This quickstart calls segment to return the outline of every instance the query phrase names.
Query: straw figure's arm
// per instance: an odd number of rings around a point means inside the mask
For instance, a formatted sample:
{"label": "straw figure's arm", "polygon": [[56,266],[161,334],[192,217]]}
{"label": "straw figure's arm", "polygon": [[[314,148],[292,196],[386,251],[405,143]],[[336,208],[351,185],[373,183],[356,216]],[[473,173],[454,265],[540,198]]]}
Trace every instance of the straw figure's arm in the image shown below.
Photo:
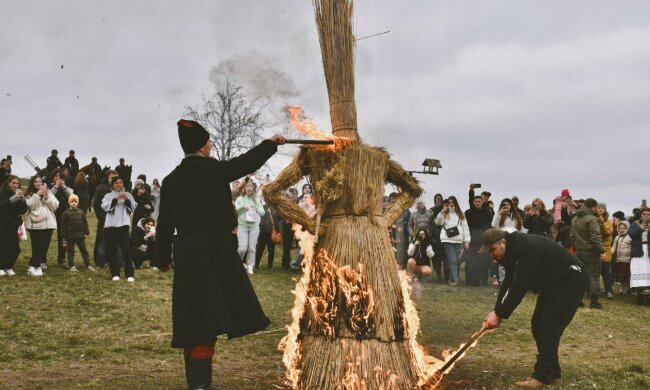
{"label": "straw figure's arm", "polygon": [[387,178],[386,176],[387,182],[391,183],[401,188],[402,192],[398,194],[393,203],[384,213],[384,218],[389,228],[395,220],[400,216],[402,212],[412,206],[417,198],[422,194],[423,190],[419,185],[417,180],[411,176],[396,162],[392,160],[388,160]]}
{"label": "straw figure's arm", "polygon": [[[303,175],[301,168],[301,163],[302,159],[298,156],[285,168],[280,173],[274,181],[263,187],[262,192],[264,198],[267,203],[273,207],[284,220],[299,224],[310,233],[314,234],[316,226],[316,221],[307,215],[303,209],[299,207],[296,203],[282,194],[282,189],[288,188],[300,181]],[[319,230],[319,234],[323,235],[324,230],[322,225]]]}

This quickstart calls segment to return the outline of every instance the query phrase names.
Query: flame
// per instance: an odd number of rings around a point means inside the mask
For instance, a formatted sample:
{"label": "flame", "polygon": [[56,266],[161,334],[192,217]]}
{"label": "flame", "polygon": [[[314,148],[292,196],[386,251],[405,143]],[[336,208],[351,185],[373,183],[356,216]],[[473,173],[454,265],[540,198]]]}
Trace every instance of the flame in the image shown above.
{"label": "flame", "polygon": [[279,350],[283,351],[283,362],[287,368],[287,372],[286,377],[292,388],[298,388],[302,373],[300,369],[300,362],[302,357],[300,351],[301,342],[299,338],[300,332],[300,321],[305,311],[307,300],[307,288],[310,279],[311,269],[315,239],[309,232],[302,230],[302,226],[298,224],[293,224],[292,228],[298,241],[304,258],[302,263],[303,273],[301,278],[297,282],[295,288],[292,292],[295,296],[294,305],[291,311],[292,323],[286,327],[288,333],[280,342],[278,346]]}
{"label": "flame", "polygon": [[[293,227],[304,258],[302,264],[303,273],[292,292],[295,296],[294,305],[291,311],[292,323],[286,327],[288,332],[278,345],[278,349],[283,351],[283,362],[287,368],[286,379],[291,388],[300,388],[302,375],[301,366],[301,321],[304,320],[306,309],[311,311],[310,319],[315,322],[318,332],[327,337],[336,338],[336,322],[342,318],[349,329],[360,335],[372,335],[374,331],[374,298],[372,289],[368,288],[365,277],[365,266],[360,262],[357,271],[348,266],[338,268],[325,251],[314,252],[315,237],[295,223]],[[441,360],[429,355],[417,340],[420,329],[420,321],[415,304],[411,298],[412,280],[403,270],[398,272],[404,304],[402,323],[418,378],[416,389],[432,389],[438,386],[444,375],[450,372],[455,365],[451,365],[442,373],[443,366],[455,355],[449,350],[443,351]],[[367,390],[367,380],[360,371],[362,356],[351,353],[346,358],[346,372],[337,390]],[[380,390],[396,389],[399,378],[393,372],[376,366],[373,371]],[[335,306],[338,301],[342,303],[340,307]],[[470,347],[477,345],[478,338]],[[463,348],[464,344],[460,344],[459,349]],[[462,358],[467,350],[456,361]]]}
{"label": "flame", "polygon": [[[321,131],[315,122],[302,117],[303,107],[301,106],[286,106],[290,116],[291,123],[298,132],[316,139],[323,140],[330,140],[334,141],[334,144],[324,146],[333,150],[337,150],[342,149],[348,146],[352,143],[350,139],[346,137],[339,137],[327,134]],[[322,146],[310,146],[313,147],[324,147]]]}

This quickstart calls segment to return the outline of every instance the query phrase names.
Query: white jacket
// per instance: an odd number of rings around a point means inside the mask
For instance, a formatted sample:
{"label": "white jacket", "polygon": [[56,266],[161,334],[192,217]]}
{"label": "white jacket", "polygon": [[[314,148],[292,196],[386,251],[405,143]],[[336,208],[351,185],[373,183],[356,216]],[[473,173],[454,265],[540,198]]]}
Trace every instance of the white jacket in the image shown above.
{"label": "white jacket", "polygon": [[507,215],[503,226],[499,226],[501,218],[501,214],[497,212],[494,216],[492,223],[492,227],[509,233],[516,232],[522,232],[526,233],[528,231],[523,228],[523,220],[522,223],[522,228],[517,230],[517,224],[516,220],[512,216],[512,214]]}
{"label": "white jacket", "polygon": [[[415,252],[415,248],[416,248],[414,243],[410,243],[407,252],[408,256],[413,256]],[[426,255],[431,259],[434,255],[434,252],[431,245],[429,245],[425,250]]]}
{"label": "white jacket", "polygon": [[[459,220],[459,218],[455,212],[450,212],[446,218],[441,211],[440,212],[436,217],[435,224],[443,227],[440,234],[440,240],[444,243],[471,243],[471,238],[469,228],[466,219]],[[459,234],[453,237],[447,237],[446,230],[453,227],[457,227],[459,231]]]}
{"label": "white jacket", "polygon": [[26,201],[28,208],[27,213],[23,215],[23,219],[26,229],[40,230],[47,229],[57,229],[57,224],[54,212],[59,207],[59,202],[51,191],[48,191],[48,196],[46,201],[37,194],[31,195]]}

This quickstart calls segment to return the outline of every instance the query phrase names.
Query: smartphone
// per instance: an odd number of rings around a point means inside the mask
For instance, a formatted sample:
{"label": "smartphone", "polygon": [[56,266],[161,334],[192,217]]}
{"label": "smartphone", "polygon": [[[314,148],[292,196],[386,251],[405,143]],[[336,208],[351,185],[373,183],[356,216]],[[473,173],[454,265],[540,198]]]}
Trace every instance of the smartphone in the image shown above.
{"label": "smartphone", "polygon": [[479,183],[477,183],[473,185],[475,186],[473,187],[477,188],[481,188],[481,184]]}
{"label": "smartphone", "polygon": [[642,201],[642,205],[643,207],[647,207],[647,199],[643,199]]}

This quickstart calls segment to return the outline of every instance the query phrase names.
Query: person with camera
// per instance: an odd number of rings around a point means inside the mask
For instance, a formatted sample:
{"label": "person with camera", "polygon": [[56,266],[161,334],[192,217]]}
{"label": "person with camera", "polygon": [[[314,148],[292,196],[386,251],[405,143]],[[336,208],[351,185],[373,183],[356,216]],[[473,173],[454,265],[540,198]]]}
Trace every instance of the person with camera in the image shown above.
{"label": "person with camera", "polygon": [[415,239],[409,246],[407,251],[409,258],[407,261],[406,272],[410,277],[419,277],[424,278],[432,274],[431,259],[434,255],[434,253],[428,231],[422,228],[417,231]]}
{"label": "person with camera", "polygon": [[471,237],[470,246],[466,254],[466,277],[468,286],[474,286],[487,285],[490,265],[492,261],[489,256],[478,252],[480,248],[481,238],[484,232],[490,228],[495,213],[488,207],[484,207],[485,203],[483,197],[478,195],[474,195],[474,188],[479,188],[481,184],[470,184],[470,196],[472,196],[469,200],[470,206],[465,213]]}
{"label": "person with camera", "polygon": [[449,275],[448,284],[451,286],[458,286],[459,276],[460,259],[462,251],[468,249],[471,241],[471,237],[466,218],[461,209],[455,196],[450,196],[444,203],[443,209],[438,215],[435,220],[435,224],[442,226],[440,236],[440,240],[447,256],[447,264]]}
{"label": "person with camera", "polygon": [[21,215],[28,211],[28,207],[26,203],[24,195],[20,187],[20,182],[18,177],[14,175],[8,175],[4,182],[0,186],[0,277],[5,275],[12,276],[16,275],[13,269],[20,252],[18,233],[18,229],[23,223]]}
{"label": "person with camera", "polygon": [[551,238],[551,229],[553,225],[553,217],[546,209],[544,202],[539,198],[535,198],[532,202],[531,210],[524,220],[523,227],[528,230],[528,234],[533,234],[545,236]]}
{"label": "person with camera", "polygon": [[[631,257],[630,266],[630,288],[638,288],[644,293],[650,293],[650,263],[648,242],[650,234],[650,208],[645,207],[641,210],[639,219],[630,224],[629,233],[628,233],[632,240],[630,253]],[[641,304],[642,294],[638,294],[639,303]]]}

